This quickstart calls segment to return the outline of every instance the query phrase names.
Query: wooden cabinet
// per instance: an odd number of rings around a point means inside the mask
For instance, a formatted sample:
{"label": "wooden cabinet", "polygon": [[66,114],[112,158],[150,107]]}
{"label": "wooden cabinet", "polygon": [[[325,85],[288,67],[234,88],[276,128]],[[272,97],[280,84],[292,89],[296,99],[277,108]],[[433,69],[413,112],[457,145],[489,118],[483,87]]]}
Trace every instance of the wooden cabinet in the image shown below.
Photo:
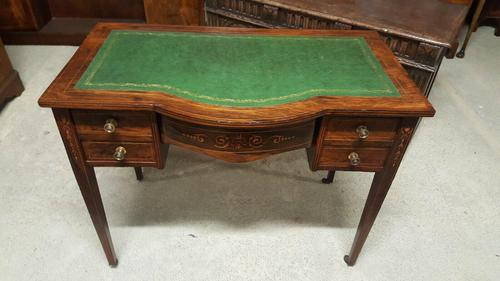
{"label": "wooden cabinet", "polygon": [[484,7],[479,19],[479,25],[485,25],[494,27],[495,31],[495,33],[494,31],[495,36],[500,36],[500,1],[496,0],[486,0],[485,3]]}
{"label": "wooden cabinet", "polygon": [[17,72],[13,69],[10,61],[8,57],[2,41],[0,39],[0,109],[4,102],[10,98],[20,95],[24,89],[21,81]]}
{"label": "wooden cabinet", "polygon": [[33,0],[0,0],[0,30],[37,30],[47,23],[50,18],[50,14],[47,1]]}
{"label": "wooden cabinet", "polygon": [[52,17],[77,18],[92,18],[115,19],[133,20],[144,21],[145,17],[144,15],[143,0],[47,0],[49,4]]}
{"label": "wooden cabinet", "polygon": [[181,25],[199,25],[204,23],[203,0],[0,0],[0,36],[9,44],[48,44],[79,45],[87,35],[90,30],[96,23],[106,21],[162,24]]}

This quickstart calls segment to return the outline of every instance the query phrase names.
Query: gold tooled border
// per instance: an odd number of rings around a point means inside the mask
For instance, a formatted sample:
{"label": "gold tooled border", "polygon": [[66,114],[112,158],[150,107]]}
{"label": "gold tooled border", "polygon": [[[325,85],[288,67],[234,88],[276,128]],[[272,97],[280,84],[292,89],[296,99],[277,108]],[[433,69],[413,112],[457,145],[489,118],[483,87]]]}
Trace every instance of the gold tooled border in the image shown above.
{"label": "gold tooled border", "polygon": [[[380,72],[378,72],[372,56],[369,55],[361,42],[361,38],[356,38],[350,37],[349,39],[355,39],[373,71],[379,79],[386,87],[386,89],[362,90],[334,89],[312,89],[296,93],[287,94],[282,96],[258,99],[244,99],[220,98],[196,93],[169,85],[165,84],[139,83],[123,82],[124,83],[105,82],[97,83],[91,82],[103,64],[106,58],[109,54],[116,40],[119,35],[137,35],[174,36],[178,35],[186,36],[186,33],[166,32],[116,31],[112,31],[107,45],[97,64],[93,65],[88,76],[82,84],[86,86],[105,86],[146,88],[162,88],[168,90],[172,90],[182,94],[196,98],[219,102],[228,102],[244,104],[247,103],[265,103],[271,101],[277,101],[289,99],[289,98],[305,96],[312,93],[328,93],[339,92],[352,93],[357,92],[384,93],[388,93],[392,92],[388,82]],[[345,38],[321,37],[314,37],[315,40],[338,40]],[[196,37],[219,37],[226,38],[229,36],[219,35],[213,35],[197,34]],[[309,40],[311,37],[301,37],[295,36],[294,40]],[[256,36],[238,36],[238,38],[249,39],[254,39]]]}

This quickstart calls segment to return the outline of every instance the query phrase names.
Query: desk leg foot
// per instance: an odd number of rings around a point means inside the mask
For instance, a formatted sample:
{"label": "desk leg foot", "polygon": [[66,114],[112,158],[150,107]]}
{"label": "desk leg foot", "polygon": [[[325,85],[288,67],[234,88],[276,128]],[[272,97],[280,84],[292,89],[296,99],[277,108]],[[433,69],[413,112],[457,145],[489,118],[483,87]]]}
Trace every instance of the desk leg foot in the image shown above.
{"label": "desk leg foot", "polygon": [[344,257],[344,261],[350,266],[354,265],[358,257],[370,231],[373,225],[398,169],[402,158],[407,147],[410,141],[419,118],[409,118],[404,120],[403,120],[398,131],[399,131],[394,145],[383,169],[375,174],[361,217],[354,240],[349,255]]}
{"label": "desk leg foot", "polygon": [[100,241],[110,266],[116,266],[118,262],[113,246],[109,229],[97,181],[93,167],[88,165],[85,161],[84,153],[76,133],[76,129],[69,111],[64,109],[53,109],[54,116],[67,152],[68,157],[83,198]]}
{"label": "desk leg foot", "polygon": [[116,268],[118,265],[118,261],[116,258],[115,263],[109,263],[109,266],[112,268]]}
{"label": "desk leg foot", "polygon": [[345,255],[344,258],[345,263],[349,266],[354,266],[355,262],[351,262],[351,260],[349,256],[350,255]]}
{"label": "desk leg foot", "polygon": [[335,170],[332,170],[328,171],[327,177],[323,178],[322,181],[323,184],[331,184],[333,182],[335,173]]}
{"label": "desk leg foot", "polygon": [[141,167],[134,167],[135,172],[136,176],[136,179],[139,181],[143,180],[144,176],[143,177],[143,172]]}

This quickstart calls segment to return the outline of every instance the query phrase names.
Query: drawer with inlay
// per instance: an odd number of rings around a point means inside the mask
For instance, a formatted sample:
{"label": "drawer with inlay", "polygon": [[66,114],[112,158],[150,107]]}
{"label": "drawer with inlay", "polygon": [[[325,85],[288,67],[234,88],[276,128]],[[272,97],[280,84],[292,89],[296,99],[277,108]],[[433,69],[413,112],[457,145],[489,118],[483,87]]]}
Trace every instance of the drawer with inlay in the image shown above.
{"label": "drawer with inlay", "polygon": [[320,151],[318,166],[319,169],[351,170],[370,171],[377,171],[382,169],[390,151],[390,148],[378,147],[355,147],[333,146],[324,146]]}
{"label": "drawer with inlay", "polygon": [[300,148],[310,147],[313,138],[314,128],[314,122],[310,121],[292,126],[289,125],[277,128],[261,129],[249,129],[227,128],[223,126],[197,126],[169,118],[164,117],[162,120],[162,142],[167,143],[182,144],[196,147],[200,149],[214,151],[236,153],[253,153],[279,151],[285,151]]}
{"label": "drawer with inlay", "polygon": [[100,111],[86,110],[73,110],[72,115],[80,140],[109,141],[153,141],[153,126],[155,126],[155,115],[149,112],[131,111],[108,111],[104,110]]}
{"label": "drawer with inlay", "polygon": [[347,145],[362,145],[389,146],[393,143],[399,123],[399,118],[367,118],[329,117],[324,120],[324,144]]}
{"label": "drawer with inlay", "polygon": [[121,166],[119,165],[128,166],[157,166],[160,161],[160,154],[153,143],[118,142],[83,141],[82,145],[86,158],[87,163],[97,166]]}

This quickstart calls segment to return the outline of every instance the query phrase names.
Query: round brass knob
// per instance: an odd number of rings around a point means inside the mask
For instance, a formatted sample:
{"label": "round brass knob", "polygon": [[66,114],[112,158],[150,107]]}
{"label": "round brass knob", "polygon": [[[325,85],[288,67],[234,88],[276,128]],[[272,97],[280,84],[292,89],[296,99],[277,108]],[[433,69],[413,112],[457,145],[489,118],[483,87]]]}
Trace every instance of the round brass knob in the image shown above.
{"label": "round brass knob", "polygon": [[361,161],[359,156],[358,153],[354,152],[351,152],[348,156],[348,158],[350,162],[351,165],[355,166],[359,165]]}
{"label": "round brass knob", "polygon": [[118,125],[117,121],[115,119],[109,118],[111,119],[107,119],[104,126],[104,131],[111,134],[112,132],[113,134],[116,130],[116,128]]}
{"label": "round brass knob", "polygon": [[369,135],[369,131],[367,127],[368,126],[361,125],[356,128],[356,132],[357,132],[360,139],[367,139]]}
{"label": "round brass knob", "polygon": [[113,158],[116,160],[120,161],[125,159],[125,156],[127,152],[125,148],[121,146],[117,146],[113,155]]}

